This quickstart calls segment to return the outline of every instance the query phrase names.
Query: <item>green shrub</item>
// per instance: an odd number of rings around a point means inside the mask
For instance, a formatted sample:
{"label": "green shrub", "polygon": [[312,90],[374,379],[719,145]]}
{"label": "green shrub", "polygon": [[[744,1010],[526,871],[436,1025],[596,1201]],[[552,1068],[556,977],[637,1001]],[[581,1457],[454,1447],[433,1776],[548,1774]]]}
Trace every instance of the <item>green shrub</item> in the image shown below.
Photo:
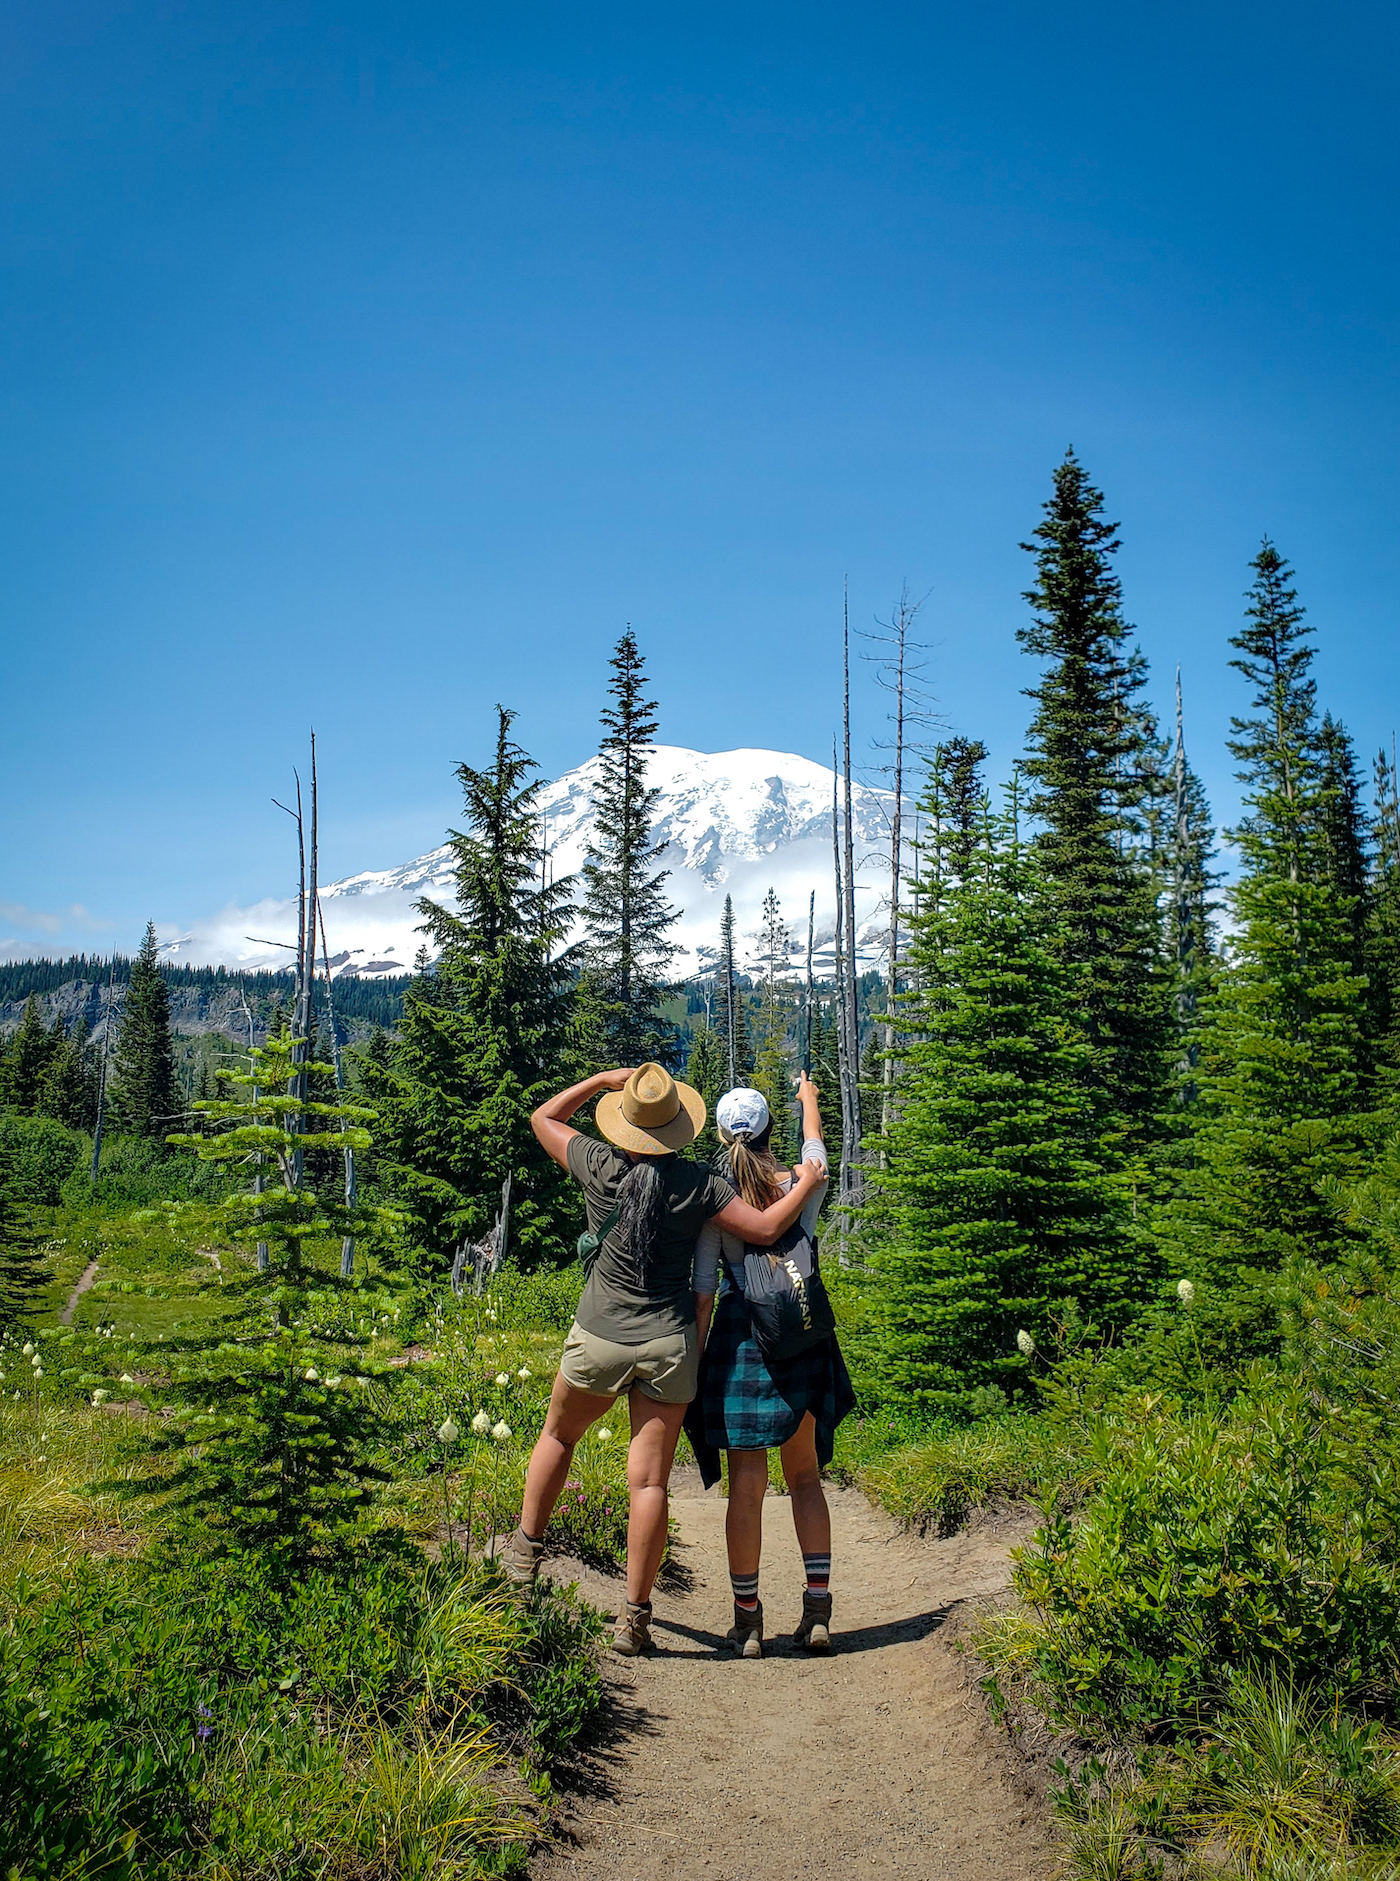
{"label": "green shrub", "polygon": [[[1302,1683],[1336,1691],[1350,1704],[1394,1699],[1400,1641],[1400,1471],[1348,1409],[1317,1398],[1304,1381],[1259,1368],[1227,1412],[1187,1414],[1151,1401],[1098,1433],[1097,1482],[1075,1522],[1058,1508],[1024,1552],[1015,1573],[1016,1588],[1037,1617],[1015,1656],[1039,1706],[1056,1722],[1097,1739],[1161,1733],[1216,1710],[1231,1669],[1257,1664]],[[988,1650],[997,1658],[996,1620],[986,1629]]]}
{"label": "green shrub", "polygon": [[377,1560],[349,1576],[313,1572],[292,1586],[248,1558],[170,1572],[77,1565],[57,1588],[18,1581],[0,1615],[0,1870],[41,1881],[100,1870],[120,1881],[161,1881],[174,1873],[448,1875],[500,1864],[502,1844],[519,1844],[532,1815],[526,1778],[570,1745],[596,1709],[601,1695],[592,1644],[601,1622],[546,1587],[526,1601],[510,1596],[493,1568]]}
{"label": "green shrub", "polygon": [[1054,1444],[1045,1426],[1031,1417],[990,1420],[945,1432],[926,1441],[890,1452],[857,1472],[859,1485],[905,1524],[942,1535],[956,1531],[970,1511],[998,1497],[1025,1497],[1054,1474]]}
{"label": "green shrub", "polygon": [[0,1148],[7,1152],[10,1193],[15,1200],[39,1206],[55,1206],[60,1202],[63,1185],[88,1150],[88,1143],[80,1134],[48,1118],[0,1114]]}

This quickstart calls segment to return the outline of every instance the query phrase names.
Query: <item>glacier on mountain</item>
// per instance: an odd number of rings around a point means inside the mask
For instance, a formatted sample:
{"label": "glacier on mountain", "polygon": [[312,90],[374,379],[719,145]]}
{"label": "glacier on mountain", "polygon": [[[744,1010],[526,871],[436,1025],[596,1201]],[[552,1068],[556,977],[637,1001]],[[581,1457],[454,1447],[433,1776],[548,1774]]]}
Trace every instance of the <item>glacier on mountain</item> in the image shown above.
{"label": "glacier on mountain", "polygon": [[[808,898],[816,890],[817,969],[830,972],[834,926],[831,768],[794,754],[752,748],[710,754],[659,744],[651,749],[647,781],[660,792],[653,834],[661,851],[655,867],[669,871],[664,891],[679,914],[672,936],[680,949],[671,968],[677,978],[703,972],[716,955],[724,896],[732,895],[743,963],[755,960],[762,903],[770,887],[777,892],[789,930],[793,965],[805,957]],[[422,898],[452,903],[451,850],[444,845],[398,867],[355,874],[322,887],[322,907],[335,971],[380,974],[409,968],[422,943],[415,903]],[[295,902],[288,900],[231,908],[165,940],[166,957],[250,968],[284,964],[286,951],[266,943],[295,933]],[[891,792],[852,783],[853,837],[857,862],[857,915],[862,963],[877,965],[888,880]],[[538,798],[554,878],[577,874],[585,859],[601,762],[596,756],[547,785]]]}

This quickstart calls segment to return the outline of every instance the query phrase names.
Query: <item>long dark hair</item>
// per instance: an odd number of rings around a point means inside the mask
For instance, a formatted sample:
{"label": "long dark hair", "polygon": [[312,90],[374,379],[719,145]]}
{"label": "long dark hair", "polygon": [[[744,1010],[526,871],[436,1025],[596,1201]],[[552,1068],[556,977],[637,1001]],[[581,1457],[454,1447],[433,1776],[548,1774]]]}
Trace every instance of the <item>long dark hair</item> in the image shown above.
{"label": "long dark hair", "polygon": [[632,1260],[638,1286],[646,1286],[652,1259],[655,1254],[665,1210],[665,1195],[655,1158],[642,1156],[634,1161],[622,1180],[617,1195],[619,1210],[618,1230]]}

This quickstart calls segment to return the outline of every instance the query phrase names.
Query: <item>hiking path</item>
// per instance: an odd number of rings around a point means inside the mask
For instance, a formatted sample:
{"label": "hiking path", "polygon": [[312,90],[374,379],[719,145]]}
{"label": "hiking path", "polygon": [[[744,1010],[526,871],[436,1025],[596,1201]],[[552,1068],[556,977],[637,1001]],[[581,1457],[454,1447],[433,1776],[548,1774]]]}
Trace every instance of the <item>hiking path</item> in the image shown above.
{"label": "hiking path", "polygon": [[[980,1515],[967,1530],[941,1541],[911,1537],[856,1490],[828,1488],[833,1522],[834,1653],[810,1660],[789,1643],[801,1606],[801,1565],[787,1500],[771,1494],[766,1502],[761,1588],[768,1637],[762,1661],[741,1661],[720,1646],[733,1614],[724,1547],[725,1502],[703,1492],[694,1471],[678,1471],[672,1485],[680,1591],[657,1590],[653,1629],[658,1651],[637,1661],[605,1654],[609,1714],[563,1794],[557,1841],[532,1863],[532,1881],[828,1881],[903,1875],[926,1881],[1043,1881],[1053,1869],[1040,1807],[1013,1787],[1004,1740],[991,1727],[952,1640],[961,1603],[1004,1591],[1010,1578],[1009,1550],[1034,1524],[1023,1510]],[[557,1560],[547,1569],[611,1615],[622,1597],[621,1582]]]}

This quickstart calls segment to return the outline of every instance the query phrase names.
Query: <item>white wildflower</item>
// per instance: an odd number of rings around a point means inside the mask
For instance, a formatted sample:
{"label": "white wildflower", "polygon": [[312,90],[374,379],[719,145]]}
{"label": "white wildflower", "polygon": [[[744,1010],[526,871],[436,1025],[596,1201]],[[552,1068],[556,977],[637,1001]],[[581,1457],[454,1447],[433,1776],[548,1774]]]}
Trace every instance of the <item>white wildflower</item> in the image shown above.
{"label": "white wildflower", "polygon": [[1036,1344],[1031,1334],[1023,1329],[1017,1332],[1016,1343],[1019,1351],[1026,1357],[1033,1357],[1036,1352]]}
{"label": "white wildflower", "polygon": [[120,1378],[120,1382],[124,1384],[131,1384],[135,1382],[133,1377],[130,1373],[124,1372]]}
{"label": "white wildflower", "polygon": [[613,1434],[611,1428],[605,1426],[596,1431],[596,1441],[600,1443],[607,1443],[611,1441]]}
{"label": "white wildflower", "polygon": [[24,1357],[32,1359],[36,1356],[36,1348],[32,1342],[27,1342],[22,1348],[22,1353]]}
{"label": "white wildflower", "polygon": [[496,1443],[501,1444],[508,1442],[513,1434],[510,1427],[503,1421],[498,1421],[492,1428],[490,1434]]}
{"label": "white wildflower", "polygon": [[527,1365],[522,1364],[515,1376],[522,1382],[530,1379],[533,1375],[530,1369]]}
{"label": "white wildflower", "polygon": [[329,1387],[336,1387],[342,1382],[341,1375],[337,1374],[328,1377],[325,1381]]}
{"label": "white wildflower", "polygon": [[488,1435],[491,1429],[492,1421],[487,1411],[483,1409],[474,1416],[471,1422],[471,1428],[477,1435],[482,1436]]}
{"label": "white wildflower", "polygon": [[314,1382],[318,1382],[320,1375],[316,1368],[313,1365],[306,1370],[304,1377],[307,1381]]}
{"label": "white wildflower", "polygon": [[1176,1291],[1179,1299],[1183,1305],[1189,1307],[1193,1303],[1195,1296],[1195,1286],[1189,1279],[1183,1279],[1177,1283]]}
{"label": "white wildflower", "polygon": [[370,1382],[369,1378],[365,1376],[357,1376],[355,1380],[357,1386],[364,1387],[368,1386]]}
{"label": "white wildflower", "polygon": [[459,1434],[458,1428],[449,1416],[438,1429],[437,1436],[444,1445],[449,1445],[457,1441]]}
{"label": "white wildflower", "polygon": [[494,1381],[498,1387],[504,1387],[510,1384],[510,1375],[504,1371],[497,1374]]}
{"label": "white wildflower", "polygon": [[92,1402],[96,1405],[100,1405],[107,1400],[110,1396],[109,1390],[102,1388],[94,1390],[92,1394]]}

